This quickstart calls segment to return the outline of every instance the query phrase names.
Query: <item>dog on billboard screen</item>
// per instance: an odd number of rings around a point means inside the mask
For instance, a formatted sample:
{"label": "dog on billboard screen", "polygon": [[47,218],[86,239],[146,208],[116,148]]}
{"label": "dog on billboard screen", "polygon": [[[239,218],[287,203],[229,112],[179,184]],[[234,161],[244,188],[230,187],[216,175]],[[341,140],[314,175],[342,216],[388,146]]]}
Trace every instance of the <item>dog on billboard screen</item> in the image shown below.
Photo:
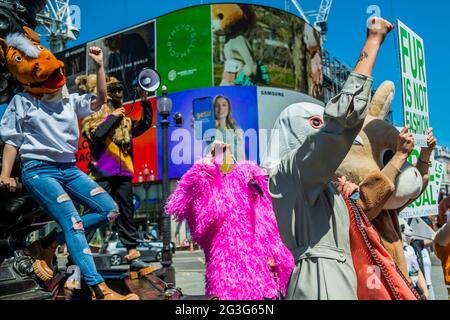
{"label": "dog on billboard screen", "polygon": [[270,79],[266,67],[260,62],[255,60],[252,48],[246,36],[246,32],[255,25],[256,16],[251,6],[234,4],[218,4],[212,6],[212,23],[213,31],[218,35],[225,36],[224,53],[225,60],[221,86],[243,85],[270,84]]}

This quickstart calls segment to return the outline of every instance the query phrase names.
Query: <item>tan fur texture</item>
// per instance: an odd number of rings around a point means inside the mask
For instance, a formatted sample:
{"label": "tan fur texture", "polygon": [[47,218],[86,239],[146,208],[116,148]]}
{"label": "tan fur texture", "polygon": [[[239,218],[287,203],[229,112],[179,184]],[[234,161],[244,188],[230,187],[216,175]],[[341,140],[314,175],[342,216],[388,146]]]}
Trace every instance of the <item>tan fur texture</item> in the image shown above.
{"label": "tan fur texture", "polygon": [[379,171],[383,168],[382,159],[383,153],[387,150],[395,151],[399,132],[395,127],[383,118],[389,113],[390,103],[386,104],[386,100],[396,91],[393,82],[387,81],[380,86],[373,98],[369,110],[369,115],[367,117],[362,130],[359,135],[359,139],[362,143],[362,145],[355,143],[339,168],[337,173],[341,176],[345,176],[353,182],[359,184],[370,174]]}
{"label": "tan fur texture", "polygon": [[238,32],[241,30],[246,30],[255,23],[255,16],[253,12],[248,5],[228,4],[216,4],[212,6],[212,16],[214,20],[220,21],[220,30],[226,34],[233,34]]}
{"label": "tan fur texture", "polygon": [[349,153],[339,168],[337,173],[341,176],[345,176],[353,182],[357,184],[361,183],[369,174],[379,171],[383,168],[382,160],[383,152],[389,150],[396,151],[397,138],[400,132],[387,121],[376,118],[372,116],[368,116],[362,130],[359,135],[363,145],[353,145]]}
{"label": "tan fur texture", "polygon": [[[97,78],[95,74],[91,74],[89,75],[85,75],[79,76],[75,79],[75,83],[79,89],[81,91],[85,93],[91,93],[95,94],[97,93],[96,86]],[[108,81],[108,77],[107,77],[107,83]]]}
{"label": "tan fur texture", "polygon": [[[131,140],[132,120],[128,117],[123,117],[113,130],[111,130],[109,136],[115,144],[123,147],[123,151],[127,151]],[[115,110],[108,102],[97,112],[85,118],[81,124],[81,132],[86,137],[90,137],[95,130],[105,119],[109,115]],[[96,93],[96,75],[91,74],[86,76],[79,76],[75,81],[81,91],[87,93]],[[116,78],[107,76],[107,87],[110,88],[120,82]],[[108,100],[111,101],[111,96],[108,91]]]}
{"label": "tan fur texture", "polygon": [[359,190],[360,194],[360,198],[358,201],[358,203],[370,220],[373,220],[376,216],[382,209],[380,205],[386,202],[394,188],[394,184],[383,174],[380,172],[374,172],[364,179]]}

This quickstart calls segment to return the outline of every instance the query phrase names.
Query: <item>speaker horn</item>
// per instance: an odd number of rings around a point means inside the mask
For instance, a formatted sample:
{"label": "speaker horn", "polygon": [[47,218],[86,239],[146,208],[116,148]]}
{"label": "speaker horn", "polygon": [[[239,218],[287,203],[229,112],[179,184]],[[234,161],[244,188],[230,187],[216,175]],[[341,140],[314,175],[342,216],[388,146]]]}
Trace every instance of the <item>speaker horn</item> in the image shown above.
{"label": "speaker horn", "polygon": [[149,92],[155,92],[160,87],[161,83],[161,78],[157,71],[154,70],[149,68],[146,68],[142,70],[141,71],[136,79],[137,83],[142,90]]}

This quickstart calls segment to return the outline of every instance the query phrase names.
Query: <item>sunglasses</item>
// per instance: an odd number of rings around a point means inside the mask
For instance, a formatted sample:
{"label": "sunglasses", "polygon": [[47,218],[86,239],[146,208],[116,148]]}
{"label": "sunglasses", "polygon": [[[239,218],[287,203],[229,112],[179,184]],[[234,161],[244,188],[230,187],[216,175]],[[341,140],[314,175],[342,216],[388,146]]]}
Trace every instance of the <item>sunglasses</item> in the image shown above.
{"label": "sunglasses", "polygon": [[107,91],[109,91],[109,92],[114,94],[121,93],[123,92],[123,88],[121,87],[116,87],[118,88],[113,88]]}

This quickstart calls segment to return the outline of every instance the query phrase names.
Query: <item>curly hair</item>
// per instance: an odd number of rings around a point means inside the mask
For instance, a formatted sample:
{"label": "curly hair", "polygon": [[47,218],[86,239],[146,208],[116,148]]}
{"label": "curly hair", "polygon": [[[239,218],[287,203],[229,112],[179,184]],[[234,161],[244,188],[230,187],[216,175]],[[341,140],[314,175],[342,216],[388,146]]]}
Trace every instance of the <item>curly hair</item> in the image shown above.
{"label": "curly hair", "polygon": [[[91,135],[96,129],[115,109],[112,104],[111,94],[108,91],[108,103],[102,106],[100,110],[84,119],[81,124],[81,132],[88,140],[92,140]],[[117,125],[116,123],[114,130],[110,130],[108,137],[116,144],[123,147],[125,152],[131,141],[132,120],[128,117],[123,117]],[[115,77],[107,77],[107,85],[108,89],[120,83]],[[84,78],[77,79],[76,82],[80,90],[87,92],[85,84],[86,82]]]}
{"label": "curly hair", "polygon": [[[81,126],[81,131],[84,136],[89,140],[91,140],[91,135],[95,130],[106,118],[109,115],[114,111],[114,108],[108,104],[104,104],[99,111],[87,117],[82,121]],[[110,131],[109,136],[113,142],[121,146],[129,145],[131,141],[131,137],[132,121],[129,117],[123,117],[113,130]]]}

